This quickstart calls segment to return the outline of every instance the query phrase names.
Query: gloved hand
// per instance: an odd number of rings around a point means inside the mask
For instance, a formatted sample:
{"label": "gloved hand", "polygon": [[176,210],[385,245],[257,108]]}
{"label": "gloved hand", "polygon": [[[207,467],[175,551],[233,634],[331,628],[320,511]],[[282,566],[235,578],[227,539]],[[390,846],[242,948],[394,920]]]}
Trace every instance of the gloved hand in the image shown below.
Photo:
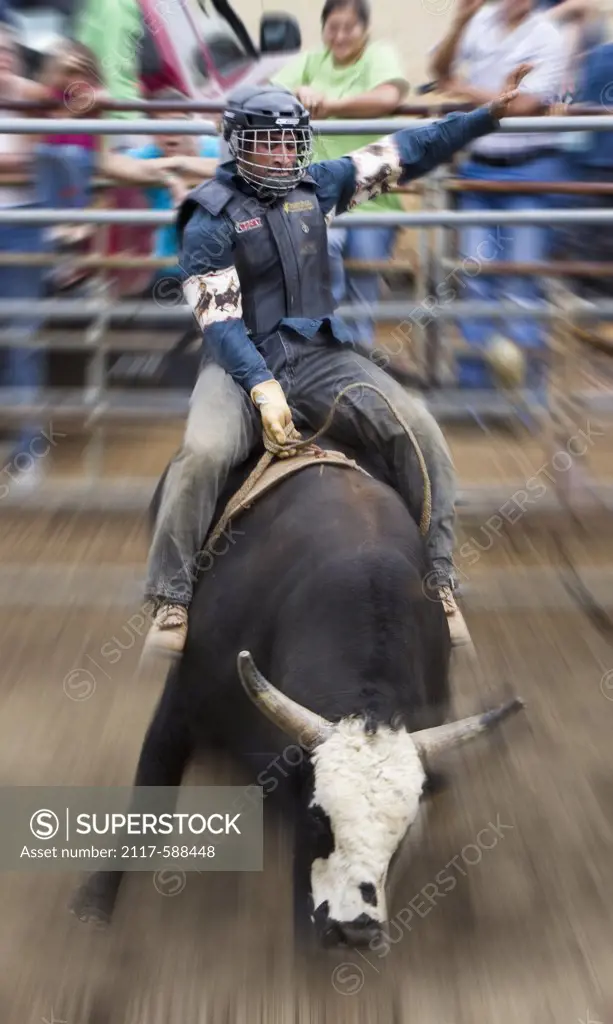
{"label": "gloved hand", "polygon": [[[275,380],[267,380],[253,387],[250,393],[253,402],[260,412],[264,431],[269,439],[282,446],[288,441],[300,440],[301,436],[296,430],[293,424],[291,412],[280,384]],[[286,453],[278,453],[283,457],[295,454],[294,450]]]}

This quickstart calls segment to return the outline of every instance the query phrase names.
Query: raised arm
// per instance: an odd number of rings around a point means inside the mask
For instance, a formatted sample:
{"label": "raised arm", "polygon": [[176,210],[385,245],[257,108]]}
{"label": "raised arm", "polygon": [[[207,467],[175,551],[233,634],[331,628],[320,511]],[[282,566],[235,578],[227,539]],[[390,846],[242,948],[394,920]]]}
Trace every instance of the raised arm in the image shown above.
{"label": "raised arm", "polygon": [[[485,90],[471,85],[461,78],[454,78],[446,84],[446,93],[463,101],[485,104],[492,102],[496,97],[493,90]],[[547,99],[531,89],[517,96],[513,105],[513,115],[520,117],[535,116],[545,111],[548,106]]]}
{"label": "raised arm", "polygon": [[[320,186],[320,202],[325,214],[333,209],[341,213],[391,190],[394,186],[422,176],[438,165],[448,162],[454,154],[466,146],[472,140],[497,130],[501,118],[516,113],[512,102],[518,97],[518,85],[531,68],[523,64],[509,77],[503,94],[487,106],[468,113],[453,113],[442,120],[417,129],[408,128],[384,137],[336,161],[323,162],[313,166],[311,173]],[[326,202],[321,200],[322,184],[325,190]]]}
{"label": "raised arm", "polygon": [[203,333],[203,343],[214,359],[249,395],[260,412],[264,429],[271,439],[282,445],[285,441],[298,439],[283,391],[248,335],[242,314],[241,287],[233,256],[233,230],[227,220],[215,217],[198,208],[184,228],[179,263],[184,274],[183,292]]}

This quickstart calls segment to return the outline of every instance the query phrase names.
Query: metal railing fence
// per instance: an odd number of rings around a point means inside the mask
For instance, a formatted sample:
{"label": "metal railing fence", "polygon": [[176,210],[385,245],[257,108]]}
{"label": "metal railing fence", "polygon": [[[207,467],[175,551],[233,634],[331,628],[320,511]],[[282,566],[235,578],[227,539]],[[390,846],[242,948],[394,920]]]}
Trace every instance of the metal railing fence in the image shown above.
{"label": "metal railing fence", "polygon": [[[51,299],[29,304],[8,300],[0,300],[0,317],[18,321],[40,318],[47,322],[88,320],[89,326],[81,348],[87,355],[86,381],[80,397],[47,390],[38,402],[23,403],[0,389],[0,419],[40,421],[42,416],[77,421],[93,429],[87,460],[88,472],[85,490],[100,495],[104,423],[182,419],[187,409],[188,395],[182,393],[161,398],[158,391],[121,392],[108,387],[105,357],[113,348],[109,330],[154,323],[185,326],[193,319],[187,306],[157,302],[117,302],[102,276],[99,294],[91,299]],[[334,225],[411,227],[419,229],[419,255],[435,274],[420,278],[420,290],[411,301],[385,301],[366,308],[343,305],[337,310],[340,316],[367,314],[378,322],[402,324],[408,322],[420,329],[420,313],[432,280],[438,281],[450,265],[438,232],[432,259],[429,254],[428,233],[436,229],[452,229],[468,225],[565,225],[613,223],[613,209],[561,209],[511,211],[450,211],[446,205],[454,191],[483,188],[487,183],[453,182],[440,171],[426,177],[423,210],[371,214],[362,211],[336,217]],[[564,302],[552,301],[529,309],[515,302],[499,303],[455,300],[426,308],[428,322],[454,321],[461,317],[485,318],[505,316],[568,323],[613,320],[613,300]],[[81,210],[12,209],[0,209],[0,224],[56,225],[69,224],[162,226],[173,222],[175,213],[144,210],[91,209]],[[0,118],[0,133],[34,134],[75,133],[102,135],[151,135],[152,121],[113,122],[89,119]],[[511,118],[501,124],[502,133],[612,131],[613,117],[601,112],[568,117]],[[405,127],[423,127],[430,120],[398,117],[394,119],[315,122],[314,128],[322,134],[384,134]],[[192,135],[215,134],[215,127],[196,121],[155,121],[155,134],[167,133]],[[427,399],[441,420],[459,411],[448,396],[436,393]],[[504,398],[481,395],[481,409],[499,407],[507,416],[515,407]],[[597,393],[579,395],[586,408],[609,409],[611,402]],[[5,335],[4,344],[33,346],[16,331]],[[34,345],[62,348],[61,339],[45,339],[44,334],[38,337]],[[479,406],[478,395],[459,395],[465,406]],[[106,495],[117,493],[116,480],[104,483]],[[569,183],[560,183],[560,193],[573,194]],[[578,194],[585,194],[585,183],[574,183]],[[76,348],[74,340],[66,338],[66,348]],[[606,183],[602,183],[602,195],[609,194]],[[549,183],[549,191],[555,195],[555,183]],[[77,487],[83,501],[83,487]]]}

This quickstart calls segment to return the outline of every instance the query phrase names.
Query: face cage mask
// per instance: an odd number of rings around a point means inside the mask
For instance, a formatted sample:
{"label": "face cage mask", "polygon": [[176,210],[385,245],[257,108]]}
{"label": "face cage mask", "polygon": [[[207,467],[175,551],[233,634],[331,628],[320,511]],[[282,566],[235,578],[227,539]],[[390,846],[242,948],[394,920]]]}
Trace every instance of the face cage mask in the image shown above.
{"label": "face cage mask", "polygon": [[[229,149],[237,164],[239,174],[251,185],[259,196],[271,198],[285,195],[299,184],[306,174],[312,160],[313,144],[312,128],[283,129],[237,129],[232,132],[229,141]],[[292,166],[283,166],[275,167],[275,155],[284,153],[284,146],[290,154],[295,148],[295,160]],[[260,155],[269,155],[271,163],[267,166],[255,162],[253,158],[255,147]]]}

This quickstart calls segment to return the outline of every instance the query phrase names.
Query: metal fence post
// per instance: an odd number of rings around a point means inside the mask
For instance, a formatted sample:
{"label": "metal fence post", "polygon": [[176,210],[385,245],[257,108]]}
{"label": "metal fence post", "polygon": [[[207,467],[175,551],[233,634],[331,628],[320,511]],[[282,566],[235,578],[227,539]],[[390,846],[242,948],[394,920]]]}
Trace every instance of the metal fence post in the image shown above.
{"label": "metal fence post", "polygon": [[86,428],[90,427],[91,435],[86,447],[84,459],[86,475],[90,483],[94,483],[102,477],[104,457],[104,443],[106,431],[104,423],[97,421],[96,413],[103,405],[106,392],[106,355],[103,342],[109,323],[109,317],[112,306],[110,283],[104,271],[95,285],[95,295],[101,300],[102,308],[86,329],[85,338],[85,349],[89,353],[87,365],[85,385],[85,402],[91,409],[91,414],[86,423]]}

